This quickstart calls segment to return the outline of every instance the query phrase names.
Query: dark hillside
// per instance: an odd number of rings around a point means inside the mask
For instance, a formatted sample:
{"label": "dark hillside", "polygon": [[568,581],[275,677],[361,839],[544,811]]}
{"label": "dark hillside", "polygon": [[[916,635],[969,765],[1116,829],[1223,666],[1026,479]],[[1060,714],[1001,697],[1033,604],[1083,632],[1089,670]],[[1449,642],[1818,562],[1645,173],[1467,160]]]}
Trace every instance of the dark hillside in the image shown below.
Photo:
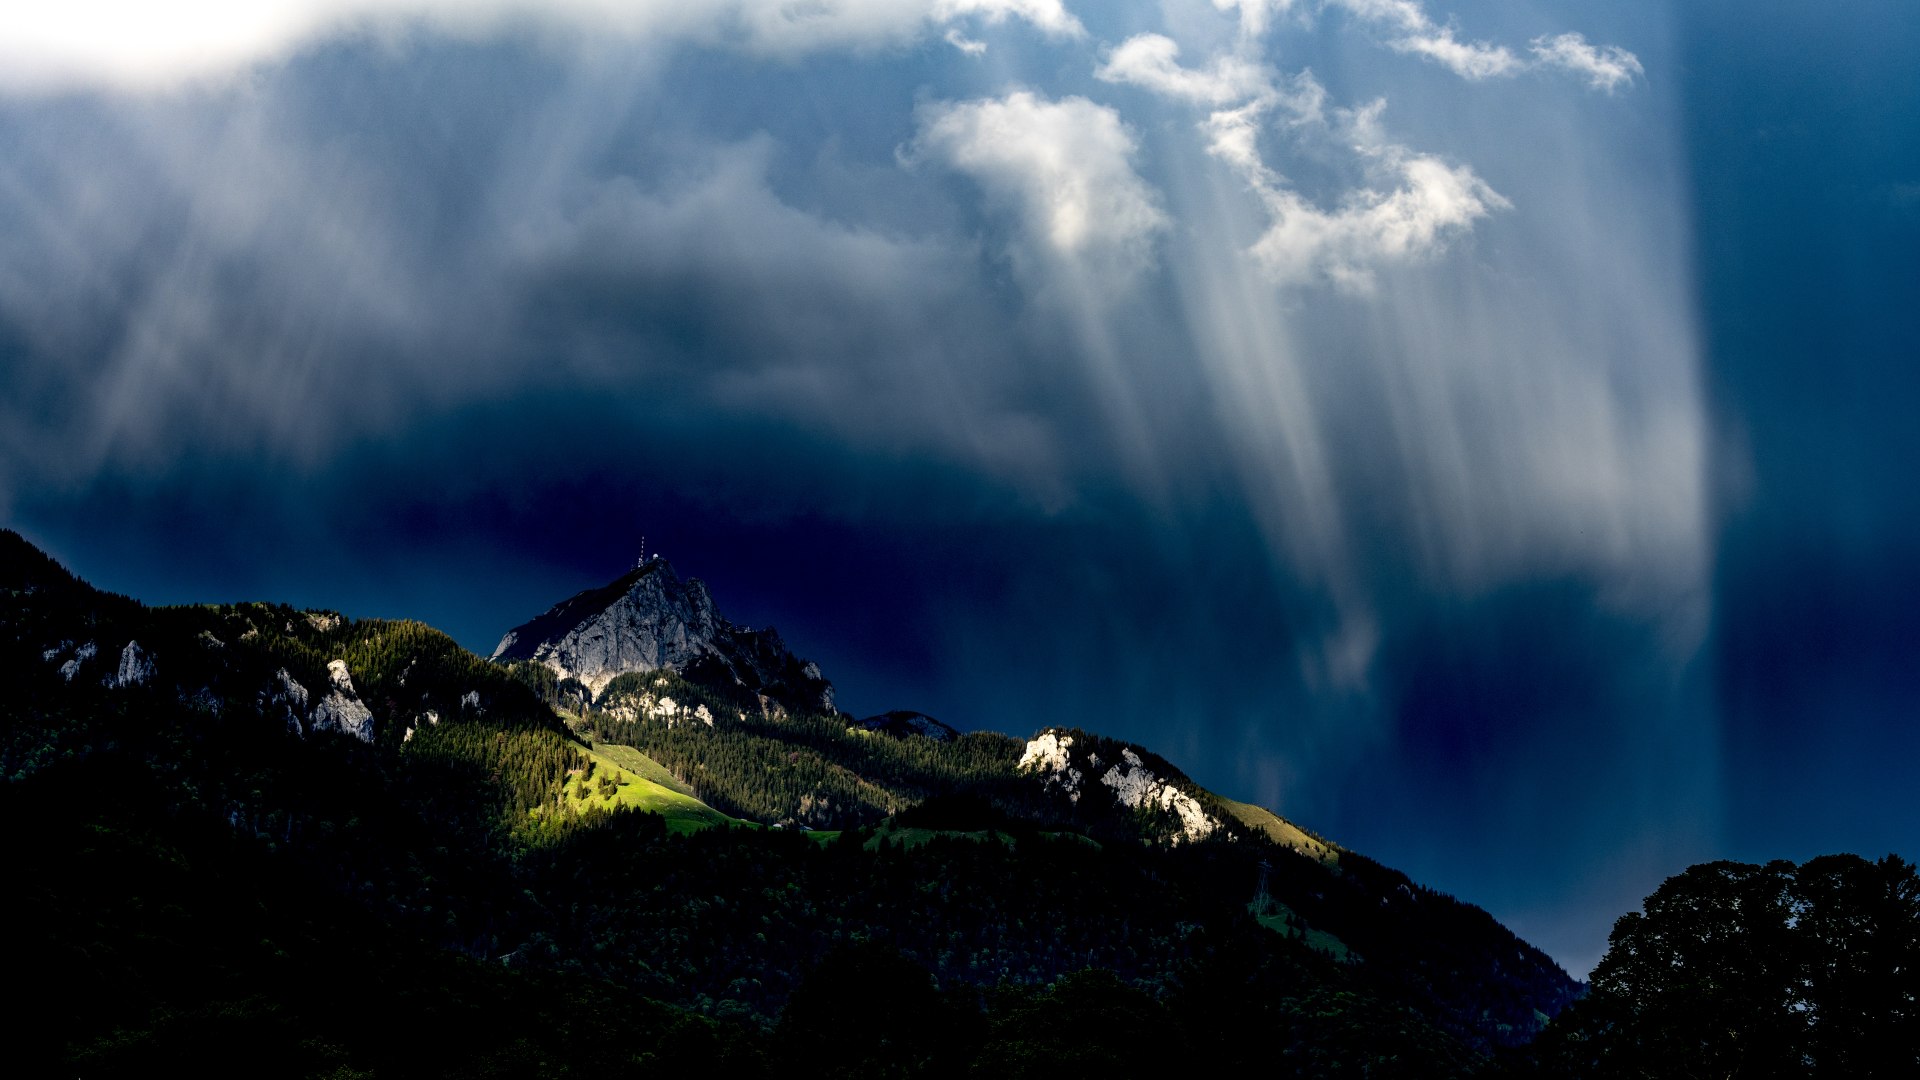
{"label": "dark hillside", "polygon": [[[873,730],[836,714],[763,711],[741,686],[666,672],[620,676],[582,713],[555,714],[574,691],[539,668],[480,660],[428,626],[260,604],[154,608],[94,591],[8,533],[0,642],[11,691],[0,704],[0,766],[16,872],[5,899],[10,926],[35,928],[13,968],[18,983],[48,990],[9,1021],[37,1034],[36,1060],[57,1072],[114,1073],[141,1061],[194,1060],[219,1073],[259,1059],[290,1075],[530,1075],[711,1060],[742,1076],[793,1051],[826,1075],[883,1063],[899,1075],[944,1075],[973,1063],[1018,1074],[1047,1055],[1097,1066],[1105,1044],[1065,1038],[1054,1023],[1152,1022],[1132,1060],[1229,1060],[1295,1075],[1337,1075],[1357,1061],[1377,1076],[1456,1076],[1566,1003],[1573,984],[1488,917],[1348,852],[1329,863],[1226,820],[1203,840],[1183,842],[1097,785],[1074,795],[1020,763],[1034,745],[1000,735]],[[680,782],[714,805],[765,827],[714,827],[710,810],[689,829],[585,800],[614,759]],[[874,1043],[856,1022],[823,1034],[804,1018],[862,970],[937,1016]],[[1215,799],[1148,752],[1079,732],[1081,757],[1130,760],[1128,781],[1202,802]]]}

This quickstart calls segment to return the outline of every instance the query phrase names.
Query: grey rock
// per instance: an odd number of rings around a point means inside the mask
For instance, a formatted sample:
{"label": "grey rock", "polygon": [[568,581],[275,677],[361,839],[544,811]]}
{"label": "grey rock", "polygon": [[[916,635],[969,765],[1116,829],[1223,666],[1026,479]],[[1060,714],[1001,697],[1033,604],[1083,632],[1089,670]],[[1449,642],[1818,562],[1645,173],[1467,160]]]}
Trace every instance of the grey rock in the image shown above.
{"label": "grey rock", "polygon": [[263,713],[270,716],[283,715],[289,733],[304,737],[302,718],[308,710],[310,695],[306,688],[291,676],[285,668],[280,668],[276,673],[277,687],[271,687],[260,694],[260,706]]}
{"label": "grey rock", "polygon": [[142,685],[151,680],[154,674],[154,664],[152,658],[141,649],[137,641],[129,641],[122,652],[117,673],[112,680],[111,685],[121,688]]}
{"label": "grey rock", "polygon": [[347,734],[363,742],[372,742],[374,738],[374,718],[355,690],[347,666],[343,660],[335,659],[328,666],[332,690],[315,704],[312,717],[312,725],[315,730],[331,730]]}
{"label": "grey rock", "polygon": [[[1131,810],[1152,809],[1163,814],[1171,829],[1165,838],[1175,844],[1203,840],[1222,828],[1222,822],[1188,789],[1192,783],[1156,757],[1151,763],[1139,748],[1057,728],[1048,728],[1035,735],[1028,743],[1018,764],[1019,770],[1065,792],[1074,803],[1080,804],[1083,796],[1099,791],[1087,778],[1094,777],[1115,803]],[[1095,747],[1104,743],[1109,753],[1105,761]],[[1115,749],[1119,760],[1111,761]]]}
{"label": "grey rock", "polygon": [[580,683],[597,696],[619,675],[669,670],[701,682],[731,683],[792,711],[835,713],[832,687],[816,665],[794,656],[774,630],[739,627],[717,612],[707,586],[698,579],[681,579],[666,560],[655,558],[604,587],[582,592],[505,635],[492,655],[495,661],[531,660]]}
{"label": "grey rock", "polygon": [[62,664],[59,670],[65,681],[70,682],[75,678],[83,664],[97,655],[97,646],[95,642],[88,641],[75,650],[73,657]]}

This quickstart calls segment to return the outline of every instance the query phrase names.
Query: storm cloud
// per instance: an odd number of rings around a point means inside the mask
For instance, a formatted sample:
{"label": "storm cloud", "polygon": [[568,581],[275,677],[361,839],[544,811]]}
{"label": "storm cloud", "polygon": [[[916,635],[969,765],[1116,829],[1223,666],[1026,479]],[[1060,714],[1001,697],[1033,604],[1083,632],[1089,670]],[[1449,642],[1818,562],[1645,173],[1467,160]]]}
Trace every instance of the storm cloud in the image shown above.
{"label": "storm cloud", "polygon": [[[1217,789],[1262,802],[1493,910],[1581,972],[1598,955],[1610,919],[1687,861],[1726,851],[1729,810],[1754,771],[1729,777],[1719,614],[1751,605],[1719,558],[1726,526],[1765,481],[1709,362],[1682,61],[1682,25],[1652,5],[1601,15],[1556,6],[1222,0],[1094,8],[1045,0],[938,0],[928,3],[543,5],[313,2],[203,8],[148,34],[140,10],[8,17],[0,53],[0,514],[97,581],[157,601],[259,596],[436,622],[484,653],[505,626],[625,566],[643,533],[742,621],[775,621],[859,709],[920,707],[958,725],[1017,732],[1064,721],[1149,743]],[[1742,657],[1780,647],[1748,630]]]}

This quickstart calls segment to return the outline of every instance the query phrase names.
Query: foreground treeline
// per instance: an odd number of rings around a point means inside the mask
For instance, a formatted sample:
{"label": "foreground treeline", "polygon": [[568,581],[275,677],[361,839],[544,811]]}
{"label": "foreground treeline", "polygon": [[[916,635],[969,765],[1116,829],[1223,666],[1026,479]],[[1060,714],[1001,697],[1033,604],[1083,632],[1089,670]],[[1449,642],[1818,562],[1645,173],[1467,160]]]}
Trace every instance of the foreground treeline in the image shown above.
{"label": "foreground treeline", "polygon": [[824,844],[800,834],[734,829],[675,836],[653,814],[616,814],[540,849],[452,852],[388,816],[396,806],[329,765],[283,776],[285,783],[331,794],[307,803],[292,843],[248,834],[147,761],[116,746],[0,786],[0,812],[10,824],[9,875],[0,917],[17,935],[8,957],[9,985],[29,990],[0,1022],[26,1075],[131,1075],[173,1061],[210,1071],[299,1076],[572,1075],[588,1067],[725,1066],[720,1075],[1009,1075],[1117,1061],[1120,1075],[1201,1055],[1285,1075],[1465,1076],[1484,1059],[1467,1040],[1423,1014],[1403,972],[1341,965],[1258,923],[1218,886],[1236,868],[1203,852],[1122,851],[1040,834],[867,845],[856,831]]}
{"label": "foreground treeline", "polygon": [[1920,1075],[1920,879],[1913,866],[1892,855],[1873,863],[1853,855],[1831,855],[1796,865],[1781,860],[1763,865],[1721,862],[1695,866],[1665,882],[1638,911],[1619,920],[1587,997],[1561,1016],[1525,1055],[1528,1067],[1555,1077],[1908,1077]]}
{"label": "foreground treeline", "polygon": [[[1090,848],[1034,842],[1035,860],[1001,868],[1028,875],[1034,899],[971,900],[976,921],[918,926],[901,918],[887,939],[832,930],[875,922],[857,908],[901,897],[802,896],[837,879],[926,883],[928,870],[964,875],[963,861],[995,858],[993,847],[960,843],[874,852],[763,833],[673,838],[646,815],[624,815],[551,851],[524,881],[571,881],[542,895],[573,910],[512,911],[504,895],[487,896],[508,935],[538,919],[557,929],[553,957],[467,955],[381,917],[329,871],[238,837],[224,822],[177,805],[159,777],[108,754],[0,788],[0,811],[14,828],[0,916],[11,930],[7,970],[15,1001],[3,1016],[12,1075],[145,1075],[163,1063],[188,1064],[205,1075],[350,1076],[617,1076],[668,1068],[715,1076],[1152,1076],[1228,1067],[1284,1076],[1786,1077],[1914,1075],[1914,878],[1908,865],[1831,856],[1802,866],[1703,865],[1673,879],[1621,926],[1592,991],[1531,1046],[1484,1056],[1395,1000],[1392,989],[1215,911],[1200,910],[1176,942],[1114,924],[1118,947],[1098,939],[1096,920],[1049,908],[1129,883]],[[966,941],[1012,933],[1025,920],[1033,948],[1088,949],[1089,968],[1033,981],[940,979],[929,948],[966,955]],[[732,979],[792,979],[771,1019],[744,1007],[701,1012],[658,1002],[653,992]],[[768,897],[771,868],[805,866],[787,901]],[[1160,901],[1139,904],[1131,917],[1152,924]],[[1143,984],[1144,954],[1170,960]],[[623,911],[598,899],[655,897]],[[1005,964],[1017,953],[1004,946],[982,953]]]}
{"label": "foreground treeline", "polygon": [[1408,941],[1443,936],[1458,905],[1429,904],[1433,915],[1386,921],[1354,917],[1380,905],[1364,882],[1320,874],[1321,897],[1302,884],[1314,877],[1275,873],[1275,893],[1313,924],[1337,929],[1355,954],[1380,959],[1338,964],[1286,926],[1258,922],[1248,907],[1257,875],[1245,852],[1224,844],[1165,849],[1091,842],[1078,834],[1047,833],[1013,822],[990,823],[929,803],[968,832],[927,835],[926,817],[911,811],[877,834],[850,830],[827,842],[792,833],[713,830],[690,836],[672,835],[650,815],[622,815],[525,860],[526,874],[569,905],[530,937],[520,955],[529,962],[605,977],[703,1013],[765,1023],[783,1017],[818,965],[842,946],[862,941],[883,944],[939,987],[969,996],[995,990],[1036,991],[1082,969],[1104,971],[1156,1002],[1198,1001],[1198,987],[1235,984],[1269,1026],[1304,1008],[1311,989],[1325,989],[1377,1017],[1402,1013],[1472,1051],[1498,1044],[1491,1017],[1510,1016],[1536,997],[1524,984],[1472,976],[1474,956]]}
{"label": "foreground treeline", "polygon": [[[221,822],[189,812],[156,818],[151,807],[166,800],[149,774],[96,761],[84,774],[61,768],[5,789],[0,813],[42,821],[10,845],[11,880],[0,915],[16,932],[7,967],[17,1002],[3,1015],[13,1075],[145,1075],[161,1064],[186,1064],[203,1073],[290,1076],[616,1076],[665,1067],[712,1076],[1011,1076],[1077,1074],[1137,1075],[1201,1055],[1288,1075],[1462,1076],[1479,1057],[1414,1013],[1271,932],[1189,926],[1177,969],[1157,992],[1101,969],[1032,984],[940,985],[908,945],[849,937],[814,952],[812,941],[755,940],[757,895],[711,893],[700,902],[713,913],[672,950],[693,966],[758,972],[753,949],[798,968],[777,1020],[763,1021],[746,1011],[709,1017],[654,1001],[624,980],[586,970],[593,965],[460,955],[375,916],[325,874],[236,838]],[[645,876],[642,859],[628,851],[609,875]],[[92,795],[51,815],[45,809],[77,785]],[[591,900],[592,886],[574,895],[600,919],[618,915]],[[673,873],[685,873],[701,849],[690,845]],[[744,838],[735,858],[771,838]],[[722,872],[715,889],[736,885],[736,872]],[[723,903],[744,911],[737,919],[717,914]],[[819,897],[824,907],[854,898]]]}

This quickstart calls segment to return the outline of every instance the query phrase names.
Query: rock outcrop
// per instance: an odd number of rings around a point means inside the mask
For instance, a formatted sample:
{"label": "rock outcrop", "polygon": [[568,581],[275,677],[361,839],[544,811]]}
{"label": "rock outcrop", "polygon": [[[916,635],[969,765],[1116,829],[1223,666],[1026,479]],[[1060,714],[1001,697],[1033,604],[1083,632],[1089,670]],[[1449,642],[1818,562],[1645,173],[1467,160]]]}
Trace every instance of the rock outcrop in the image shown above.
{"label": "rock outcrop", "polygon": [[1092,775],[1115,803],[1130,810],[1150,809],[1166,816],[1168,824],[1167,838],[1175,844],[1203,840],[1222,828],[1222,823],[1188,788],[1193,786],[1168,766],[1157,770],[1133,747],[1058,729],[1046,729],[1029,741],[1019,762],[1020,770],[1040,778],[1044,784],[1063,790],[1075,805],[1098,790],[1086,781]]}
{"label": "rock outcrop", "polygon": [[[130,640],[120,651],[117,665],[108,669],[100,678],[100,684],[110,688],[128,688],[147,684],[156,675],[153,657],[135,641]],[[42,660],[51,663],[59,663],[58,670],[64,681],[71,683],[86,665],[99,655],[99,645],[94,641],[88,641],[75,648],[70,641],[63,640],[54,647],[41,651]]]}
{"label": "rock outcrop", "polygon": [[309,711],[310,696],[305,686],[292,677],[283,666],[275,674],[276,685],[262,691],[259,697],[259,707],[264,715],[283,720],[289,732],[304,736],[304,720]]}
{"label": "rock outcrop", "polygon": [[[58,670],[65,681],[72,682],[84,664],[94,658],[98,651],[97,643],[88,641],[76,648],[71,657],[61,664]],[[56,650],[53,658],[57,658],[59,654]]]}
{"label": "rock outcrop", "polygon": [[681,579],[665,560],[655,558],[607,585],[580,593],[503,636],[492,657],[497,661],[530,660],[544,665],[563,679],[574,679],[598,696],[619,675],[669,670],[701,683],[736,686],[799,713],[834,713],[833,689],[816,665],[792,655],[775,630],[738,627],[716,611],[707,586],[698,579]]}
{"label": "rock outcrop", "polygon": [[600,704],[615,719],[631,722],[642,720],[662,721],[670,728],[681,722],[697,722],[713,728],[716,716],[705,703],[678,701],[666,688],[667,676],[658,676],[653,686],[642,689],[613,690],[602,696]]}
{"label": "rock outcrop", "polygon": [[358,695],[345,662],[336,658],[328,664],[330,691],[316,700],[306,687],[291,676],[284,667],[275,674],[277,685],[261,693],[259,701],[262,712],[271,717],[282,718],[290,732],[303,736],[308,731],[335,731],[368,743],[374,740],[375,725],[372,713]]}
{"label": "rock outcrop", "polygon": [[331,691],[314,705],[312,717],[313,730],[333,730],[349,735],[363,742],[372,742],[374,738],[374,717],[356,691],[344,660],[336,659],[328,663]]}
{"label": "rock outcrop", "polygon": [[118,669],[109,684],[122,688],[143,685],[153,678],[155,671],[153,660],[139,645],[138,641],[129,641],[122,651]]}

